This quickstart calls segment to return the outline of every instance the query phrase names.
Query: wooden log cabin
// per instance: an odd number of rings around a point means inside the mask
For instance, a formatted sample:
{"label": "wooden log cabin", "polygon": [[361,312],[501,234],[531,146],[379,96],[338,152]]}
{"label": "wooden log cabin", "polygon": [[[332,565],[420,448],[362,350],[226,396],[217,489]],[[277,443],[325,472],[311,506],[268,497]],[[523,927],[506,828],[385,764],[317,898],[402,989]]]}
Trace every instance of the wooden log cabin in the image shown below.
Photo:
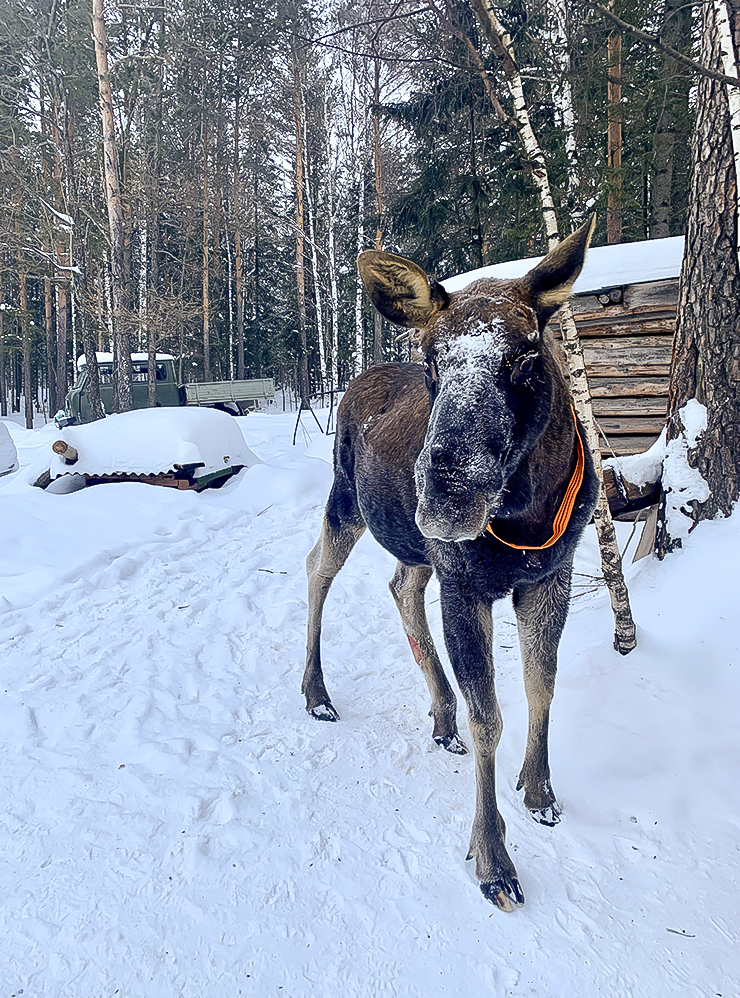
{"label": "wooden log cabin", "polygon": [[[601,432],[603,457],[638,453],[648,449],[662,429],[667,407],[668,380],[678,298],[678,281],[683,251],[683,236],[591,248],[584,269],[575,285],[571,301],[582,342],[595,415]],[[488,276],[509,279],[522,276],[542,258],[534,258],[486,267],[442,282],[449,291],[458,290],[474,280]],[[551,327],[556,339],[560,335],[556,318]]]}

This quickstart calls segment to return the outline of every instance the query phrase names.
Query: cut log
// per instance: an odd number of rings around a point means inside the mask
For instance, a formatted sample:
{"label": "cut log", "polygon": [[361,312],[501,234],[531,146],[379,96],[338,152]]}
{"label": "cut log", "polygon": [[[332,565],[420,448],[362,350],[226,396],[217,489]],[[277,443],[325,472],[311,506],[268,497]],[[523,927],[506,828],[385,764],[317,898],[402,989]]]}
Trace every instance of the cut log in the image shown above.
{"label": "cut log", "polygon": [[78,454],[77,450],[61,438],[52,444],[52,450],[59,456],[64,458],[66,464],[71,465],[77,462],[78,458]]}

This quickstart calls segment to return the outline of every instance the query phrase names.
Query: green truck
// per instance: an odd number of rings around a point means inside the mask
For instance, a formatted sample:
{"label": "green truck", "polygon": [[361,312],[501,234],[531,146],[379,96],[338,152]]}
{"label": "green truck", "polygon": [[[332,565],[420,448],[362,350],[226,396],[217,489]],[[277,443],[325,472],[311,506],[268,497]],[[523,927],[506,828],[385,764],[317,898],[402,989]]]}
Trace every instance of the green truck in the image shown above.
{"label": "green truck", "polygon": [[[157,406],[208,406],[238,415],[242,415],[274,399],[274,381],[269,378],[203,383],[179,384],[176,377],[175,358],[168,354],[156,354],[156,394]],[[89,422],[91,418],[86,388],[89,381],[84,354],[77,360],[77,379],[66,397],[65,412],[57,414],[56,421],[58,426],[79,424]],[[148,406],[148,354],[132,353],[132,389],[134,409],[142,409]],[[101,400],[105,413],[111,413],[113,406],[113,358],[111,353],[97,353]]]}

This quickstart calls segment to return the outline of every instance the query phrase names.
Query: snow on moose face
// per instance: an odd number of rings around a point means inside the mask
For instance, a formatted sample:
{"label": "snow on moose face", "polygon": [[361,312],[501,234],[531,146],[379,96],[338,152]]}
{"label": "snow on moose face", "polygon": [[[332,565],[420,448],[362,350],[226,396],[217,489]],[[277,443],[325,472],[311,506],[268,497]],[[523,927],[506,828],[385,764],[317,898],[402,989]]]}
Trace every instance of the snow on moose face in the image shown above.
{"label": "snow on moose face", "polygon": [[516,309],[519,321],[513,323],[505,298],[476,296],[468,301],[461,315],[454,316],[463,328],[459,333],[448,320],[427,339],[425,365],[432,403],[427,435],[414,469],[418,502],[415,521],[424,536],[447,541],[471,540],[478,536],[507,503],[507,484],[533,439],[534,423],[542,422],[538,412],[530,411],[543,370],[534,314],[526,306]]}

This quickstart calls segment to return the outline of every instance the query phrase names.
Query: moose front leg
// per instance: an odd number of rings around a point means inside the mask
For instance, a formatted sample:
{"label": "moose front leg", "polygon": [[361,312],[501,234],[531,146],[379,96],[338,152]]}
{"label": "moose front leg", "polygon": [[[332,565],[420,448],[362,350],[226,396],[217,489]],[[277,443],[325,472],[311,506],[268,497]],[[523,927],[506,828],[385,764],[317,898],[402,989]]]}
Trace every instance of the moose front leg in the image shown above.
{"label": "moose front leg", "polygon": [[404,628],[415,659],[423,672],[432,700],[430,713],[433,718],[433,740],[450,752],[456,754],[466,754],[467,750],[458,732],[456,719],[457,701],[440,661],[429,630],[425,609],[425,589],[432,575],[432,569],[426,566],[407,567],[399,561],[389,587],[399,610]]}
{"label": "moose front leg", "polygon": [[475,871],[484,897],[504,911],[513,911],[513,904],[524,904],[524,897],[514,865],[505,847],[505,825],[496,804],[495,757],[502,730],[502,719],[495,691],[492,649],[492,625],[491,604],[467,597],[459,588],[443,583],[441,587],[441,600],[445,641],[457,680],[467,704],[469,727],[474,747],[476,780],[476,806],[468,857],[475,860]]}
{"label": "moose front leg", "polygon": [[524,762],[520,773],[517,789],[525,788],[524,804],[536,821],[551,826],[560,821],[560,809],[551,786],[548,750],[549,717],[556,676],[558,646],[568,613],[572,567],[571,561],[538,585],[521,586],[515,591],[513,600],[517,621],[523,666],[525,688],[528,704],[528,733]]}

